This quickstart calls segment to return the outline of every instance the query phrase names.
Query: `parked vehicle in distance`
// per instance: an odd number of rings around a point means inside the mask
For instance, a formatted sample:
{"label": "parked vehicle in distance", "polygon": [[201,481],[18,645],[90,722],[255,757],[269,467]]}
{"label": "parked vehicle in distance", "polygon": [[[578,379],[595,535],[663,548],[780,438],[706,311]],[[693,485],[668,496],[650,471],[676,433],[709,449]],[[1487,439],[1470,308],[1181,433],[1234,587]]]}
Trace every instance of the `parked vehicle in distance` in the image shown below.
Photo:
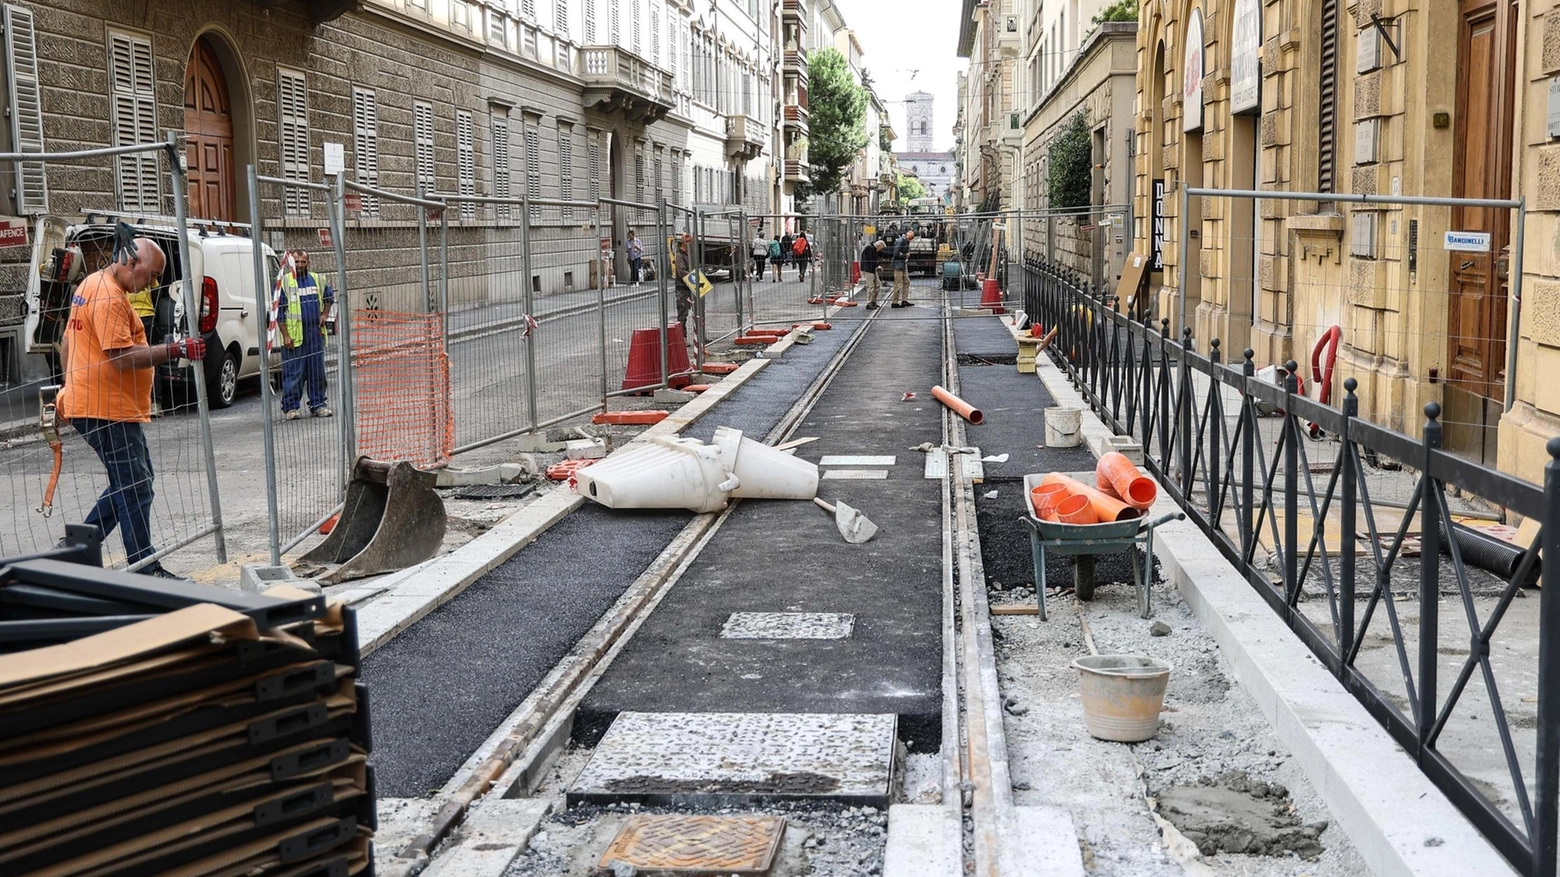
{"label": "parked vehicle in distance", "polygon": [[[147,343],[154,344],[192,335],[185,313],[182,267],[175,220],[165,217],[135,217],[93,211],[74,224],[55,216],[39,217],[35,230],[32,264],[39,269],[29,272],[26,293],[25,352],[48,356],[52,374],[59,375],[59,346],[73,291],[82,278],[105,266],[111,260],[116,224],[123,220],[137,235],[155,240],[166,253],[167,263],[154,295],[155,315]],[[260,375],[261,334],[268,324],[268,314],[256,308],[252,240],[245,225],[192,221],[186,229],[192,278],[200,305],[195,331],[205,339],[208,348],[203,363],[210,408],[226,408],[234,402],[239,380]],[[160,404],[169,409],[194,401],[194,367],[188,363],[169,363],[159,367],[154,385]],[[79,253],[83,269],[62,280],[52,279],[51,267],[63,254]],[[261,244],[271,278],[279,271],[279,260],[272,248]]]}

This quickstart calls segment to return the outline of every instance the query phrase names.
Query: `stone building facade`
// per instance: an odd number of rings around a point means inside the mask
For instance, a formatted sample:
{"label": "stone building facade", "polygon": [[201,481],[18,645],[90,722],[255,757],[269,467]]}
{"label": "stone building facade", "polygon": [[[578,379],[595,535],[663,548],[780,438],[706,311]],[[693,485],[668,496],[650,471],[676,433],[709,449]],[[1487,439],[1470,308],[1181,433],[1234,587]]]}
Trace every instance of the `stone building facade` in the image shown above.
{"label": "stone building facade", "polygon": [[[1524,194],[1537,207],[1543,190],[1545,59],[1533,47],[1546,19],[1523,13],[1509,0],[1421,8],[1399,0],[1156,0],[1142,4],[1138,37],[1136,248],[1158,259],[1154,282],[1160,314],[1192,326],[1199,350],[1217,336],[1226,352],[1253,347],[1259,364],[1306,361],[1336,326],[1342,334],[1331,391],[1335,400],[1345,377],[1358,379],[1362,415],[1395,428],[1417,432],[1425,403],[1438,400],[1446,411],[1447,445],[1534,478],[1543,437],[1556,432],[1560,398],[1545,408],[1532,378],[1549,345],[1530,335],[1518,344],[1517,407],[1503,425],[1515,210],[1349,202],[1355,195],[1509,199]],[[1179,216],[1181,186],[1316,193],[1316,200],[1190,199],[1187,217]],[[1551,220],[1538,211],[1528,222],[1526,270],[1535,286],[1549,277]],[[1184,259],[1188,288],[1180,290],[1176,271]],[[1187,228],[1188,252],[1177,251],[1182,222]]]}
{"label": "stone building facade", "polygon": [[[346,177],[390,192],[493,196],[742,204],[754,213],[775,209],[782,93],[779,84],[779,5],[740,0],[695,5],[681,0],[364,0],[360,3],[180,0],[158,3],[99,3],[88,0],[5,3],[7,57],[17,58],[22,97],[36,88],[40,130],[21,129],[21,149],[55,152],[161,139],[171,130],[189,139],[192,217],[248,223],[247,166],[274,178],[323,182],[327,146],[340,146]],[[604,215],[599,239],[592,210],[533,209],[528,228],[534,255],[531,278],[519,277],[520,211],[470,203],[448,211],[451,308],[513,298],[524,283],[541,295],[588,286],[594,254],[654,217],[619,208]],[[427,307],[419,281],[415,208],[366,196],[348,200],[348,264],[355,288],[374,291],[382,308]],[[5,213],[73,217],[89,207],[145,216],[171,213],[170,181],[111,160],[47,167],[41,188],[17,190]],[[262,187],[259,208],[269,244],[318,247],[327,213],[322,195],[278,185]],[[0,333],[25,375],[39,368],[15,355],[24,271],[0,275]]]}
{"label": "stone building facade", "polygon": [[[1111,284],[1118,277],[1126,253],[1131,247],[1127,216],[1134,179],[1130,153],[1136,66],[1136,25],[1132,23],[1104,23],[1090,32],[1063,71],[1041,89],[1025,116],[1022,188],[1022,205],[1029,211],[1052,211],[1048,190],[1048,154],[1058,131],[1081,112],[1091,137],[1090,205],[1116,207],[1072,218],[1026,220],[1023,236],[1025,255],[1046,257],[1100,284]],[[1042,65],[1035,63],[1029,67],[1037,77]]]}

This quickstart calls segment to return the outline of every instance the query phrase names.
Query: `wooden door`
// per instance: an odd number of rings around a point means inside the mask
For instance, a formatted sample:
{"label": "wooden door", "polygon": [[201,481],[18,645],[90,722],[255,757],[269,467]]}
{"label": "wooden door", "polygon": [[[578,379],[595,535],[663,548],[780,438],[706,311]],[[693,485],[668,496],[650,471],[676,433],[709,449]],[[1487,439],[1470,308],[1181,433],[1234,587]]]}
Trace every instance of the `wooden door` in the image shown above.
{"label": "wooden door", "polygon": [[188,215],[194,218],[236,221],[236,175],[234,165],[234,130],[230,98],[220,62],[206,39],[196,41],[187,68],[184,97],[188,168]]}
{"label": "wooden door", "polygon": [[[1456,117],[1453,165],[1453,195],[1459,198],[1511,198],[1511,161],[1515,63],[1516,5],[1508,0],[1462,0],[1459,38]],[[1453,207],[1450,217],[1452,230],[1489,233],[1491,243],[1487,252],[1449,252],[1450,291],[1448,337],[1448,379],[1453,385],[1485,397],[1499,397],[1503,394],[1507,320],[1507,281],[1502,275],[1502,253],[1510,241],[1510,210]]]}

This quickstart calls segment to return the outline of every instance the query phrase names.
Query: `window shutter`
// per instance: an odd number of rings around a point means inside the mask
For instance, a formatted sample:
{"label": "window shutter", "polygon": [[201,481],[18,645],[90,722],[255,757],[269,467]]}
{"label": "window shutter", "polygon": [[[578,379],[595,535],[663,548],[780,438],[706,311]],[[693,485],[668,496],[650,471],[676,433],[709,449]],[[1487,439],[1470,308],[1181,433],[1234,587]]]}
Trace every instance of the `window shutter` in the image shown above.
{"label": "window shutter", "polygon": [[666,65],[675,88],[681,90],[682,84],[678,77],[679,65],[678,61],[679,53],[679,47],[676,28],[677,12],[669,10],[667,20],[666,43],[667,54]]}
{"label": "window shutter", "polygon": [[[4,18],[12,141],[13,149],[18,152],[44,152],[44,145],[41,113],[41,98],[34,18],[32,11],[8,3],[4,8]],[[48,199],[45,169],[43,163],[23,162],[16,165],[16,211],[22,215],[46,212]]]}
{"label": "window shutter", "polygon": [[1318,192],[1334,192],[1336,144],[1336,94],[1338,30],[1338,0],[1322,0],[1319,44],[1320,78],[1318,141]]}
{"label": "window shutter", "polygon": [[664,172],[663,153],[663,148],[657,147],[655,154],[653,171],[654,187],[654,195],[655,203],[659,205],[664,197],[663,170]]}
{"label": "window shutter", "polygon": [[659,66],[661,62],[660,53],[660,34],[659,0],[648,0],[649,4],[649,61],[654,65]]}
{"label": "window shutter", "polygon": [[[527,195],[532,198],[541,197],[541,181],[539,135],[540,118],[528,120],[525,128]],[[540,218],[540,208],[532,205],[529,212],[531,223],[537,223]]]}
{"label": "window shutter", "polygon": [[592,132],[589,136],[588,151],[588,162],[589,196],[591,201],[599,201],[600,197],[601,170],[600,135]]}
{"label": "window shutter", "polygon": [[569,0],[557,0],[555,7],[555,31],[558,36],[566,40],[570,37],[569,7]]}
{"label": "window shutter", "polygon": [[610,8],[610,41],[613,46],[621,46],[620,7],[620,3],[615,0],[608,0]]}
{"label": "window shutter", "polygon": [[[110,81],[113,100],[111,104],[114,145],[121,146],[155,142],[157,138],[156,112],[152,49],[150,41],[138,36],[120,33],[110,33]],[[118,181],[121,209],[128,211],[160,212],[160,183],[157,155],[151,152],[120,156],[118,162]]]}
{"label": "window shutter", "polygon": [[[354,128],[354,148],[355,174],[359,183],[377,188],[379,168],[377,146],[377,102],[375,92],[361,89],[353,89]],[[362,214],[363,218],[377,218],[379,214],[379,202],[377,196],[362,193]]]}
{"label": "window shutter", "polygon": [[[491,121],[492,146],[493,150],[492,195],[496,198],[510,198],[511,194],[509,134],[507,120],[496,116]],[[511,216],[509,205],[495,205],[495,218],[507,221]]]}
{"label": "window shutter", "polygon": [[631,39],[631,51],[637,55],[641,55],[642,51],[641,38],[641,0],[626,0],[630,5]]}
{"label": "window shutter", "polygon": [[534,25],[537,23],[537,9],[536,0],[523,0],[522,5],[522,15],[527,23]]}
{"label": "window shutter", "polygon": [[431,104],[420,102],[414,104],[414,131],[416,174],[418,186],[421,194],[433,193],[436,189],[434,154],[433,111]]}
{"label": "window shutter", "polygon": [[[573,129],[570,125],[560,124],[558,128],[558,138],[560,181],[560,200],[574,200],[574,174]],[[561,214],[563,222],[570,222],[573,218],[573,207],[564,207]]]}
{"label": "window shutter", "polygon": [[[307,182],[310,175],[307,93],[307,82],[304,73],[279,69],[278,82],[279,142],[283,179]],[[293,216],[306,216],[310,214],[311,200],[308,190],[300,187],[285,187],[284,192],[284,213]]]}
{"label": "window shutter", "polygon": [[596,0],[585,0],[583,25],[584,29],[584,42],[588,45],[594,45],[598,44],[597,15],[598,4]]}
{"label": "window shutter", "polygon": [[[459,111],[457,117],[458,186],[460,195],[470,197],[475,195],[474,123],[471,112]],[[462,201],[460,209],[461,220],[471,220],[475,218],[475,205],[470,201]]]}

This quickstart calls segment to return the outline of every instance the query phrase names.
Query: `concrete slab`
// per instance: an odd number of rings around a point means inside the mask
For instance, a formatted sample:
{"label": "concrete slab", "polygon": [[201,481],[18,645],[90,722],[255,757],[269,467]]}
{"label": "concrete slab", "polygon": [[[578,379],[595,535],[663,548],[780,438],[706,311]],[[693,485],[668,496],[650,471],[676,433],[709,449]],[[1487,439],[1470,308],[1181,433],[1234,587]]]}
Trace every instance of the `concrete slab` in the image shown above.
{"label": "concrete slab", "polygon": [[843,639],[850,635],[854,625],[854,616],[843,613],[751,612],[738,612],[731,615],[719,634],[725,638],[748,639]]}
{"label": "concrete slab", "polygon": [[[1166,578],[1173,582],[1231,666],[1238,681],[1253,695],[1281,741],[1292,751],[1310,781],[1374,873],[1387,877],[1515,874],[1514,870],[1347,691],[1342,688],[1193,523],[1184,520],[1157,528],[1155,548]],[[1059,370],[1042,356],[1037,374],[1058,401],[1084,408],[1083,429],[1088,446],[1110,431],[1087,408]],[[1149,514],[1174,511],[1174,502],[1163,496]]]}
{"label": "concrete slab", "polygon": [[1016,806],[1014,810],[1015,832],[1013,836],[1018,838],[1016,861],[1008,862],[1015,877],[1084,877],[1085,872],[1077,831],[1073,818],[1067,810],[1056,807],[1030,806]]}
{"label": "concrete slab", "polygon": [[[581,704],[574,727],[575,740],[590,744],[621,711],[844,713],[893,713],[916,751],[934,750],[941,736],[941,488],[912,467],[894,467],[883,480],[830,482],[823,495],[858,507],[882,529],[871,542],[856,547],[841,541],[832,518],[806,503],[742,501]],[[941,357],[938,322],[899,317],[906,311],[879,312],[854,353],[796,431],[820,439],[797,449],[797,456],[813,460],[834,452],[888,454],[929,441],[941,444],[941,406],[928,396],[902,403],[906,389],[924,390],[938,381]],[[843,612],[856,618],[851,637],[837,640],[762,640],[721,638],[720,632],[732,612]],[[795,349],[733,398],[764,392],[764,383],[811,357],[840,333],[831,331],[810,347]]]}
{"label": "concrete slab", "polygon": [[552,809],[552,802],[546,799],[510,799],[488,798],[467,814],[455,838],[444,848],[423,873],[424,877],[502,877],[513,862],[526,848],[541,822]]}
{"label": "concrete slab", "polygon": [[950,877],[961,873],[961,830],[956,814],[944,805],[919,805],[897,804],[890,808],[882,877]]}
{"label": "concrete slab", "polygon": [[894,715],[731,713],[623,713],[619,714],[566,794],[568,804],[620,802],[712,806],[779,800],[810,800],[886,808],[892,785],[896,741]]}

